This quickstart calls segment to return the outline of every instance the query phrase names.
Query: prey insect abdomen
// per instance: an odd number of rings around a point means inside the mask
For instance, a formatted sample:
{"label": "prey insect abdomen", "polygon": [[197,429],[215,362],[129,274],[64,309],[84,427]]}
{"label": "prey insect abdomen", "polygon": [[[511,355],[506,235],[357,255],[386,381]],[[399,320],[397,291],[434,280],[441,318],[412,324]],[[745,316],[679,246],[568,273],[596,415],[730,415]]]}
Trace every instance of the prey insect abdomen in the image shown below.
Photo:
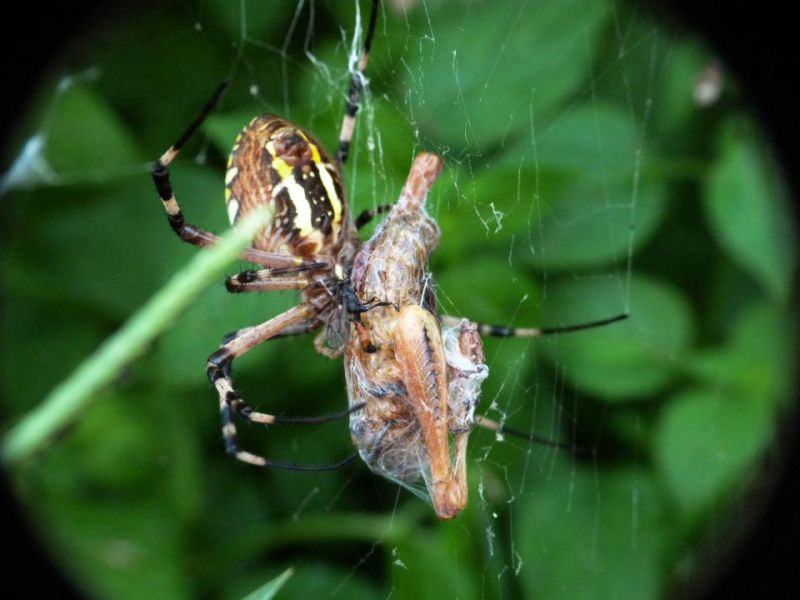
{"label": "prey insect abdomen", "polygon": [[427,264],[440,239],[440,228],[427,213],[424,206],[427,194],[441,171],[443,164],[440,158],[434,154],[424,153],[417,156],[408,178],[398,201],[370,240],[363,244],[355,258],[351,276],[354,288],[360,297],[379,297],[381,301],[391,303],[398,307],[407,304],[422,304],[429,281]]}

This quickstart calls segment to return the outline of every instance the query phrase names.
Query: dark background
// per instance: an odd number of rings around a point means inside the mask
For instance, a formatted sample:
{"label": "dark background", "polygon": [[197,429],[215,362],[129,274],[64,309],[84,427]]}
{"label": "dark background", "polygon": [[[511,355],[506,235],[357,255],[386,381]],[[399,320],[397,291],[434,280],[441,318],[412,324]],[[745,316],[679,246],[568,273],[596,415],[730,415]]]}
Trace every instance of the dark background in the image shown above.
{"label": "dark background", "polygon": [[[798,216],[798,198],[799,186],[797,141],[800,130],[796,116],[797,95],[791,89],[791,81],[800,68],[800,61],[787,15],[779,3],[739,4],[706,0],[695,2],[681,0],[677,2],[662,3],[664,11],[703,35],[727,61],[751,99],[777,151],[784,169],[784,175],[791,186],[795,221]],[[742,540],[743,549],[710,596],[716,598],[780,596],[787,597],[798,592],[800,583],[795,575],[796,541],[800,532],[800,519],[797,508],[797,487],[794,476],[800,467],[800,449],[796,432],[797,422],[786,426],[787,459],[780,484],[766,504],[761,522],[749,539]]]}
{"label": "dark background", "polygon": [[[793,18],[777,2],[743,3],[739,7],[726,2],[681,0],[657,3],[665,15],[702,34],[727,62],[751,99],[777,150],[794,197],[796,218],[799,175],[796,145],[800,136],[797,115],[798,96],[792,89],[800,69]],[[793,449],[787,453],[781,482],[763,508],[764,513],[758,528],[742,541],[742,550],[710,596],[720,598],[788,595],[800,589],[796,575],[796,544],[800,536],[794,477],[800,470],[795,422],[785,426],[786,444]],[[4,80],[0,120],[3,143],[18,114],[25,106],[50,58],[67,38],[75,37],[92,26],[91,16],[97,2],[47,4],[17,3],[14,7],[15,15],[0,22]],[[23,521],[3,479],[3,544],[6,556],[3,565],[5,580],[8,586],[23,585],[28,595],[57,591],[64,598],[67,591],[64,581],[26,532]],[[134,3],[129,3],[126,10],[135,10]]]}

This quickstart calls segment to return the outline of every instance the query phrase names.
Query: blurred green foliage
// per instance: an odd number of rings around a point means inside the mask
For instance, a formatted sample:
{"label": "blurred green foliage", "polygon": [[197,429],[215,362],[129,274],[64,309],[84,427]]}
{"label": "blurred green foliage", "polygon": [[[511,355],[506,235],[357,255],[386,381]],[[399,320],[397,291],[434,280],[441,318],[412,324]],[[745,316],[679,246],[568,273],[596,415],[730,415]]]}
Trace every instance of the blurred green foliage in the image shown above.
{"label": "blurred green foliage", "polygon": [[[475,431],[471,442],[470,505],[454,522],[435,523],[430,506],[357,465],[332,474],[265,472],[232,462],[222,452],[215,395],[202,373],[205,359],[228,331],[267,319],[296,302],[291,294],[228,296],[221,285],[205,294],[42,455],[12,474],[33,526],[74,579],[97,596],[119,598],[242,598],[291,567],[295,571],[276,597],[441,598],[657,598],[674,589],[691,589],[696,573],[715,569],[706,536],[746,501],[747,484],[756,480],[789,406],[794,323],[789,312],[797,250],[783,190],[768,150],[733,80],[724,72],[722,97],[706,108],[692,101],[693,87],[713,59],[695,43],[653,21],[645,6],[580,0],[536,3],[442,2],[383,9],[369,69],[370,88],[344,178],[354,213],[395,198],[416,150],[439,151],[448,165],[429,202],[444,235],[433,262],[441,311],[496,323],[567,325],[629,312],[632,318],[609,328],[538,340],[486,341],[490,370],[480,410],[515,427],[595,449],[589,458]],[[167,148],[223,76],[233,82],[221,105],[173,167],[173,183],[190,221],[218,232],[226,228],[221,182],[226,153],[237,131],[259,111],[288,116],[334,147],[342,114],[355,3],[317,3],[309,36],[307,7],[293,26],[296,3],[210,1],[152,3],[121,20],[109,13],[56,63],[4,160],[9,166],[32,135],[41,135],[48,169],[29,172],[2,201],[2,401],[10,427],[152,295],[196,252],[171,234],[149,178],[147,162]],[[339,410],[346,404],[341,364],[316,355],[308,338],[268,342],[236,363],[236,386],[251,403],[280,414],[313,415]],[[335,461],[351,451],[345,423],[312,428],[242,427],[242,444],[270,457],[301,462]]]}

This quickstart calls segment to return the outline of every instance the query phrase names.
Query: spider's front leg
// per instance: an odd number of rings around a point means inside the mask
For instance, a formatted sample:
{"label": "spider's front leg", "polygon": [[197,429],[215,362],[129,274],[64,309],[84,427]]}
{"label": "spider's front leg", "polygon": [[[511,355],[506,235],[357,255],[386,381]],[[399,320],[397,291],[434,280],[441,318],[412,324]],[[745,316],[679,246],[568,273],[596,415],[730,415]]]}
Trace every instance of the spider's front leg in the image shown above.
{"label": "spider's front leg", "polygon": [[169,165],[177,156],[183,147],[200,127],[216,104],[227,85],[227,81],[223,81],[216,89],[199,114],[178,139],[153,165],[151,174],[155,185],[173,231],[184,241],[200,246],[206,246],[214,244],[216,236],[186,223],[180,206],[174,194],[169,175]]}
{"label": "spider's front leg", "polygon": [[391,204],[377,206],[373,209],[367,209],[361,212],[355,221],[356,230],[360,230],[370,222],[378,215],[386,213],[390,211],[393,205]]}
{"label": "spider's front leg", "polygon": [[[563,333],[569,333],[609,325],[628,318],[628,312],[616,316],[600,320],[564,326],[522,328],[475,323],[471,324],[475,331],[485,336],[508,338],[513,337],[535,337]],[[474,425],[493,431],[498,434],[506,434],[532,442],[539,443],[552,447],[575,450],[571,446],[553,441],[534,434],[507,427],[504,423],[494,421],[483,416],[477,416],[474,420]],[[447,315],[442,315],[441,320],[446,327],[456,327],[462,319]]]}
{"label": "spider's front leg", "polygon": [[348,157],[355,126],[356,118],[359,110],[361,97],[366,78],[365,74],[369,59],[372,41],[374,36],[377,20],[379,5],[379,0],[372,0],[372,6],[364,44],[357,68],[357,72],[352,73],[348,92],[344,119],[341,128],[338,147],[336,153],[335,160],[340,169],[345,163]]}
{"label": "spider's front leg", "polygon": [[[563,333],[567,333],[605,326],[627,319],[629,316],[628,312],[612,317],[594,321],[565,326],[545,327],[522,328],[476,323],[477,328],[481,335],[493,337],[535,337]],[[448,315],[443,315],[441,318],[444,325],[451,326],[456,326],[462,319]]]}

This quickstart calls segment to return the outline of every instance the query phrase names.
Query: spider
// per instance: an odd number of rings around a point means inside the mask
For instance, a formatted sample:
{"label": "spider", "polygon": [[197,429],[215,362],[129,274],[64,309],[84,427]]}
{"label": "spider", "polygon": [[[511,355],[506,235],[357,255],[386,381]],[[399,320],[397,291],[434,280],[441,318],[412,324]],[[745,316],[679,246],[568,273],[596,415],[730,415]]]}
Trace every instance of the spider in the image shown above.
{"label": "spider", "polygon": [[[337,150],[333,158],[309,132],[272,114],[257,116],[238,134],[228,160],[225,181],[226,212],[232,225],[259,206],[266,206],[273,216],[240,257],[258,266],[225,279],[229,293],[300,290],[300,304],[262,323],[230,334],[207,360],[207,374],[218,394],[225,451],[240,461],[257,466],[301,470],[332,470],[343,466],[359,455],[373,471],[403,484],[423,476],[438,517],[452,518],[466,506],[466,441],[474,425],[535,439],[483,417],[474,417],[482,380],[487,376],[480,334],[505,337],[533,336],[598,326],[620,320],[627,315],[566,328],[520,329],[483,325],[436,314],[434,283],[425,266],[439,239],[439,228],[424,209],[425,197],[443,166],[440,157],[425,152],[416,156],[398,204],[367,210],[354,219],[345,200],[342,173],[354,131],[380,0],[372,0],[370,16],[358,65],[351,78]],[[232,361],[268,339],[317,332],[315,347],[322,354],[333,358],[344,354],[350,408],[337,414],[315,417],[282,417],[254,410],[235,391],[231,377]],[[268,459],[239,448],[234,417],[261,424],[328,421],[349,416],[352,439],[359,453],[334,464],[300,465]],[[172,229],[182,241],[202,247],[218,242],[215,235],[186,222],[170,182],[169,165],[214,108],[228,82],[222,82],[191,125],[153,165],[152,176]],[[356,233],[376,215],[390,211],[369,241],[361,243]],[[454,434],[454,457],[451,461],[449,434]]]}

